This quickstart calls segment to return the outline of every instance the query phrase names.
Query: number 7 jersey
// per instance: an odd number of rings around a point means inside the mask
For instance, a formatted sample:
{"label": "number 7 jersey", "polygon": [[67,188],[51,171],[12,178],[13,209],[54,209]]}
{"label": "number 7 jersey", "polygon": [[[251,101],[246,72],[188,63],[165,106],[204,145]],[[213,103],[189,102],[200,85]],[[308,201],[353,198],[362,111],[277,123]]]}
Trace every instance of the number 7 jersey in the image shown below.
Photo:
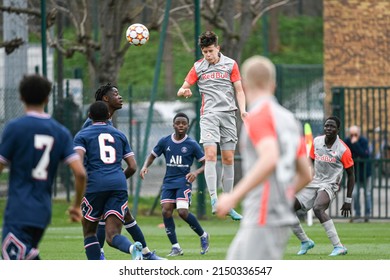
{"label": "number 7 jersey", "polygon": [[0,161],[4,164],[8,164],[10,169],[9,178],[8,200],[5,212],[4,221],[8,224],[15,224],[45,228],[50,221],[51,217],[51,204],[52,184],[55,177],[57,168],[60,161],[71,162],[79,157],[73,150],[72,137],[69,131],[47,114],[29,113],[24,116],[10,121],[4,129],[0,146]]}

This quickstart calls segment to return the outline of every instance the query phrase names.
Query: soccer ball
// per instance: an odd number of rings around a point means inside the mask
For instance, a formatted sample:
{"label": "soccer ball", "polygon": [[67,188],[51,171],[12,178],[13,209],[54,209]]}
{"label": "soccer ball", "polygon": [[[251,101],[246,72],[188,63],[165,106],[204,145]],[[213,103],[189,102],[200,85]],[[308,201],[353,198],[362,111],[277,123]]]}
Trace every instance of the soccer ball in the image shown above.
{"label": "soccer ball", "polygon": [[126,34],[126,38],[128,42],[132,45],[137,46],[141,46],[145,44],[149,39],[149,32],[147,28],[142,24],[138,23],[137,23],[130,25],[127,29]]}

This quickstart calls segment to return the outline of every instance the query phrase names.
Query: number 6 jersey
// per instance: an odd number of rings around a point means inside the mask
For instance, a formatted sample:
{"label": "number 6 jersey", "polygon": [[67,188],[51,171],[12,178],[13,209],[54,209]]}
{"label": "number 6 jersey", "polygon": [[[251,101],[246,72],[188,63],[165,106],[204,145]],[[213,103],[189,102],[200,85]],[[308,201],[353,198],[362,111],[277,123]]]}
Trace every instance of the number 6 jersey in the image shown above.
{"label": "number 6 jersey", "polygon": [[97,122],[87,127],[76,134],[74,141],[74,150],[80,149],[85,152],[86,164],[85,162],[88,178],[86,193],[91,193],[104,191],[121,190],[127,190],[126,178],[122,168],[122,160],[130,156],[134,156],[126,137],[122,132],[112,126],[102,122]]}

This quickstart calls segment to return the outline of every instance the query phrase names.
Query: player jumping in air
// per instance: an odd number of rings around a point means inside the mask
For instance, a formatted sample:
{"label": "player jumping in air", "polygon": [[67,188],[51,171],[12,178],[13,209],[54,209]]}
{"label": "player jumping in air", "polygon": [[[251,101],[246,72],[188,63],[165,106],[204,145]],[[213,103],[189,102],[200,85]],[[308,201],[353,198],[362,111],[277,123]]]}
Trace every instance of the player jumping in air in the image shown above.
{"label": "player jumping in air", "polygon": [[[213,32],[208,31],[200,35],[199,44],[204,58],[196,62],[187,75],[182,86],[178,91],[177,96],[182,96],[187,98],[193,96],[190,87],[197,82],[202,100],[200,124],[201,134],[201,138],[200,142],[203,143],[206,158],[205,169],[205,178],[210,195],[211,200],[212,212],[214,214],[216,210],[217,196],[217,173],[216,169],[217,157],[217,145],[219,144],[221,152],[222,164],[222,187],[224,192],[229,193],[232,191],[234,180],[234,156],[237,140],[236,115],[237,108],[235,100],[236,97],[242,118],[246,117],[245,100],[245,95],[242,86],[240,73],[237,63],[232,59],[223,55],[220,51],[217,35]],[[233,220],[241,220],[242,216],[232,209],[228,213]]]}

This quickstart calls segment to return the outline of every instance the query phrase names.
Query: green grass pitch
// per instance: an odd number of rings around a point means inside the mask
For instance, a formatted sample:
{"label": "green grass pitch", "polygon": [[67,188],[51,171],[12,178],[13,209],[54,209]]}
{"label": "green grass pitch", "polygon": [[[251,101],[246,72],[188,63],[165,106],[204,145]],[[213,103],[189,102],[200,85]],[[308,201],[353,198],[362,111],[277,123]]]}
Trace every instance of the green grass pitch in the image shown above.
{"label": "green grass pitch", "polygon": [[[389,233],[390,223],[386,221],[372,221],[368,223],[348,223],[336,220],[335,223],[341,240],[348,249],[348,255],[335,257],[329,257],[332,247],[321,225],[316,221],[312,227],[303,226],[309,236],[317,245],[304,256],[297,256],[296,253],[299,249],[299,242],[294,235],[291,238],[285,252],[284,260],[327,260],[331,259],[354,260],[371,260],[390,259],[390,237]],[[41,258],[47,260],[86,260],[84,250],[81,224],[75,224],[70,222],[65,214],[68,204],[63,201],[55,201],[53,205],[53,218],[52,223],[46,232],[40,246]],[[175,216],[176,229],[179,242],[184,251],[185,255],[169,259],[192,260],[223,260],[230,244],[240,224],[229,219],[220,220],[210,215],[208,219],[199,222],[210,235],[210,251],[205,255],[200,255],[200,242],[196,234],[179,217]],[[141,215],[145,211],[140,211],[137,220],[145,236],[149,248],[161,256],[166,256],[170,250],[170,244],[163,228],[157,226],[163,222],[158,208],[153,216]],[[108,260],[123,260],[130,259],[130,256],[110,247],[106,244],[104,248]],[[0,199],[0,222],[2,226],[3,212],[6,200]],[[121,233],[130,238],[129,234],[123,229]],[[139,205],[146,209],[151,203]]]}

